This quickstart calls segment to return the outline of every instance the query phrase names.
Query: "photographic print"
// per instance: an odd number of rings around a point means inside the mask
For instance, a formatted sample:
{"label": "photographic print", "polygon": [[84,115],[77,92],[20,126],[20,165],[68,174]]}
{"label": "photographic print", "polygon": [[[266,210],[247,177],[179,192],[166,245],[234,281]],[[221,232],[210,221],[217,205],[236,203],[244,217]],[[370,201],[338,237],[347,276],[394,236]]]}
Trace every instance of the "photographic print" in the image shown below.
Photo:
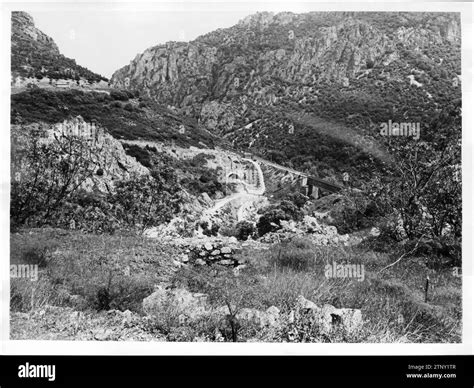
{"label": "photographic print", "polygon": [[461,12],[367,11],[301,11],[289,7],[281,12],[226,6],[165,9],[114,8],[111,3],[96,9],[80,4],[62,9],[17,7],[11,14],[10,183],[10,340],[293,343],[360,343],[421,344],[462,343],[462,129]]}

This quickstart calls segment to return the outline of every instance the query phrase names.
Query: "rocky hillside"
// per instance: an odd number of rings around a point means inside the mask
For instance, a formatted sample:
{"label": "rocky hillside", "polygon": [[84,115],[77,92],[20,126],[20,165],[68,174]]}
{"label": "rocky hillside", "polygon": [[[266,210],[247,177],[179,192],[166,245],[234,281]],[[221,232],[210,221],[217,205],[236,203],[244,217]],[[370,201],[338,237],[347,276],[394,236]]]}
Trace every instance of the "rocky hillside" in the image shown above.
{"label": "rocky hillside", "polygon": [[427,133],[442,110],[460,101],[460,15],[441,13],[360,13],[321,12],[302,14],[285,13],[275,14],[265,12],[249,16],[232,27],[211,32],[189,43],[171,42],[149,48],[112,76],[111,85],[140,91],[160,102],[175,106],[180,113],[193,116],[207,129],[224,137],[237,148],[244,148],[300,169],[316,168],[322,176],[333,176],[336,172],[351,171],[356,175],[365,168],[371,172],[374,163],[357,136],[377,141],[381,122],[421,122],[422,132]]}
{"label": "rocky hillside", "polygon": [[[134,158],[126,154],[120,142],[115,139],[100,126],[91,125],[78,116],[58,124],[36,123],[25,126],[11,125],[12,141],[12,176],[16,177],[27,174],[35,170],[27,165],[23,157],[35,131],[40,134],[40,143],[65,143],[69,145],[69,137],[73,135],[79,136],[87,142],[88,147],[79,155],[74,155],[75,158],[84,157],[91,163],[92,174],[85,179],[81,186],[88,191],[110,192],[113,188],[115,181],[134,178],[141,175],[148,175],[149,171]],[[45,175],[49,166],[42,166]]]}
{"label": "rocky hillside", "polygon": [[17,82],[21,81],[16,78],[35,78],[39,80],[45,78],[52,80],[60,79],[77,81],[82,80],[91,83],[103,81],[108,81],[105,77],[95,73],[84,67],[78,65],[75,61],[62,55],[53,39],[35,27],[33,18],[27,12],[12,12],[11,39],[11,64],[12,80]]}

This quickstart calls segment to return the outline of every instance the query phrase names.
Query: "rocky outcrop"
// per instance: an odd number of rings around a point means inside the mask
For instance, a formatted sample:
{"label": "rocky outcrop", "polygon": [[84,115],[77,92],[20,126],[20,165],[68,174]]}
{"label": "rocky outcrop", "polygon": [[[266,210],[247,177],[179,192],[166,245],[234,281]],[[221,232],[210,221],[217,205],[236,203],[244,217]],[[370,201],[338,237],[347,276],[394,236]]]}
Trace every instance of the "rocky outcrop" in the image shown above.
{"label": "rocky outcrop", "polygon": [[[192,116],[202,128],[221,138],[237,149],[247,149],[256,154],[302,171],[311,167],[327,170],[319,177],[339,179],[340,171],[348,171],[356,182],[364,167],[351,162],[368,154],[385,163],[391,161],[390,152],[380,145],[385,141],[379,137],[378,123],[394,120],[425,123],[427,129],[442,108],[461,98],[459,87],[446,82],[460,74],[460,18],[456,13],[315,12],[304,14],[280,13],[261,13],[247,17],[235,26],[211,32],[187,43],[172,42],[152,47],[132,60],[130,64],[116,71],[111,80],[112,86],[137,90],[161,103],[172,106],[178,113]],[[340,147],[341,141],[349,147]]]}
{"label": "rocky outcrop", "polygon": [[159,314],[167,309],[174,309],[176,314],[182,315],[187,318],[195,320],[204,315],[209,314],[210,307],[208,301],[208,297],[206,294],[196,293],[192,293],[184,289],[178,289],[168,290],[162,287],[157,287],[153,293],[143,300],[143,311],[149,315]]}
{"label": "rocky outcrop", "polygon": [[281,225],[281,229],[266,234],[259,240],[266,243],[273,243],[290,240],[296,237],[304,237],[312,242],[316,245],[349,245],[349,237],[347,234],[339,235],[336,227],[323,224],[319,222],[316,218],[309,216],[304,216],[303,220],[299,222],[291,221],[280,221]]}
{"label": "rocky outcrop", "polygon": [[321,334],[329,334],[334,330],[342,330],[347,333],[353,333],[360,329],[363,323],[362,314],[359,309],[341,308],[336,308],[332,305],[326,304],[321,307],[317,306],[314,302],[306,299],[301,294],[298,298],[296,310],[296,314],[308,317],[312,324],[317,325]]}
{"label": "rocky outcrop", "polygon": [[[360,309],[339,308],[326,304],[321,307],[299,295],[295,309],[290,312],[289,316],[283,315],[277,307],[272,306],[264,311],[253,308],[231,306],[234,323],[240,325],[254,325],[259,328],[278,328],[284,322],[291,325],[298,320],[305,320],[311,325],[317,327],[318,333],[327,335],[337,330],[352,334],[360,330],[363,324],[362,315]],[[200,319],[205,317],[217,319],[226,322],[230,317],[229,306],[212,307],[209,302],[207,294],[199,293],[193,293],[185,289],[166,289],[158,286],[153,293],[143,300],[143,311],[150,316],[168,314],[178,316],[183,323]]]}
{"label": "rocky outcrop", "polygon": [[[207,294],[197,293],[193,293],[181,288],[177,289],[165,289],[161,287],[157,287],[153,294],[143,300],[143,309],[145,313],[151,316],[163,314],[177,315],[179,320],[185,323],[191,321],[195,321],[204,317],[216,319],[225,322],[230,318],[230,311],[228,306],[212,307],[209,302]],[[234,322],[240,325],[244,324],[255,325],[260,328],[275,328],[279,326],[280,322],[280,310],[274,306],[269,307],[265,312],[254,308],[241,308],[237,309],[234,305],[235,312],[233,318]]]}
{"label": "rocky outcrop", "polygon": [[[397,13],[312,13],[299,15],[288,13],[274,14],[265,12],[249,16],[233,27],[212,32],[187,43],[170,42],[150,48],[113,74],[111,82],[115,87],[141,90],[161,102],[173,105],[198,117],[208,129],[225,133],[250,120],[241,120],[251,114],[251,109],[257,106],[273,106],[289,94],[290,85],[298,85],[299,93],[303,86],[313,88],[313,95],[328,82],[347,88],[363,71],[370,71],[375,64],[382,63],[386,66],[395,61],[403,58],[399,51],[401,47],[419,52],[428,46],[438,45],[445,42],[458,44],[460,37],[460,20],[453,14]],[[296,102],[303,98],[295,95]]]}
{"label": "rocky outcrop", "polygon": [[[12,85],[15,86],[21,85],[21,79],[39,79],[43,78],[47,82],[60,79],[65,81],[70,80],[75,83],[79,80],[83,81],[94,82],[107,81],[106,78],[94,73],[86,68],[78,65],[75,61],[62,55],[53,39],[44,33],[36,27],[33,18],[28,13],[19,11],[13,11],[11,17],[12,24],[11,43],[11,65]],[[39,82],[38,86],[43,86]]]}
{"label": "rocky outcrop", "polygon": [[156,99],[167,103],[173,106],[190,106],[201,103],[206,96],[206,91],[211,87],[213,67],[217,60],[217,48],[194,42],[196,43],[170,43],[153,47],[138,55],[128,66],[117,71],[114,75],[113,86],[119,88],[140,89],[151,95]]}
{"label": "rocky outcrop", "polygon": [[31,134],[38,131],[42,133],[41,140],[44,144],[64,141],[69,138],[76,137],[83,139],[86,145],[83,151],[83,157],[93,166],[95,173],[84,181],[81,187],[89,191],[97,190],[101,192],[109,192],[113,190],[115,182],[129,179],[135,176],[145,175],[149,174],[148,169],[143,166],[133,157],[126,154],[121,143],[110,135],[107,131],[97,124],[85,122],[82,117],[78,116],[72,119],[54,125],[43,123],[32,124],[25,127],[13,125],[11,130],[12,142],[12,174],[21,178],[22,174],[26,174],[31,170],[23,163],[28,162],[21,157],[26,148],[31,147]]}
{"label": "rocky outcrop", "polygon": [[12,24],[12,50],[19,45],[19,40],[30,40],[34,41],[39,49],[45,50],[53,54],[59,54],[59,50],[58,47],[52,38],[45,34],[35,26],[34,19],[28,13],[20,11],[14,11],[11,18]]}

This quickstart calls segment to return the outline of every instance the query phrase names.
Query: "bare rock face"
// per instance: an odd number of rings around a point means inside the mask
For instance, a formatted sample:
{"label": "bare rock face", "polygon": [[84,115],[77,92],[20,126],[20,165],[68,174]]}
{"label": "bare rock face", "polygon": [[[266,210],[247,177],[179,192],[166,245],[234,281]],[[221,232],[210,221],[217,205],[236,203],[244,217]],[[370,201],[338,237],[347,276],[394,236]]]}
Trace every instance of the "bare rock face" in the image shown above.
{"label": "bare rock face", "polygon": [[[62,137],[75,136],[82,138],[86,141],[88,146],[84,150],[84,157],[91,161],[95,169],[96,173],[90,177],[83,183],[82,188],[89,191],[96,190],[103,192],[108,192],[114,189],[114,182],[124,179],[129,179],[136,176],[145,175],[149,175],[148,169],[140,164],[136,159],[126,154],[122,144],[101,127],[93,125],[84,121],[82,117],[78,116],[69,120],[53,125],[41,123],[29,125],[27,131],[18,126],[12,126],[11,130],[15,153],[20,154],[30,143],[28,136],[29,131],[41,130],[44,134],[42,140],[45,144],[60,140]],[[13,170],[19,170],[22,174],[29,170],[23,166],[22,168],[22,160],[15,160],[14,157],[12,164]]]}
{"label": "bare rock face", "polygon": [[59,54],[59,50],[53,39],[45,34],[41,31],[35,27],[34,19],[28,13],[20,11],[13,11],[12,14],[12,45],[17,45],[17,38],[31,39],[37,43],[40,47],[53,53]]}
{"label": "bare rock face", "polygon": [[114,73],[114,86],[118,88],[142,89],[147,91],[158,100],[174,106],[187,106],[191,107],[196,103],[201,103],[206,95],[202,91],[211,87],[213,66],[216,61],[217,48],[208,46],[197,42],[191,43],[170,43],[153,47],[140,54],[127,66]]}
{"label": "bare rock face", "polygon": [[276,107],[282,99],[289,99],[296,103],[304,102],[305,98],[316,99],[321,91],[327,88],[350,87],[355,80],[369,75],[375,64],[388,64],[406,60],[404,50],[420,52],[428,47],[454,43],[460,44],[460,19],[453,14],[401,13],[378,13],[318,12],[298,15],[287,12],[277,14],[262,12],[247,17],[232,27],[211,32],[188,43],[171,42],[150,48],[113,74],[111,84],[118,88],[139,89],[160,102],[172,105],[198,118],[206,128],[218,134],[226,133],[240,126],[244,126],[259,116],[258,109]]}
{"label": "bare rock face", "polygon": [[54,79],[71,80],[75,84],[77,77],[93,82],[106,81],[105,78],[83,67],[77,65],[75,61],[62,55],[53,39],[36,27],[33,18],[27,12],[15,11],[11,15],[12,28],[11,41],[11,70],[13,85],[21,84],[21,79],[26,79],[34,82],[42,76],[46,79]]}

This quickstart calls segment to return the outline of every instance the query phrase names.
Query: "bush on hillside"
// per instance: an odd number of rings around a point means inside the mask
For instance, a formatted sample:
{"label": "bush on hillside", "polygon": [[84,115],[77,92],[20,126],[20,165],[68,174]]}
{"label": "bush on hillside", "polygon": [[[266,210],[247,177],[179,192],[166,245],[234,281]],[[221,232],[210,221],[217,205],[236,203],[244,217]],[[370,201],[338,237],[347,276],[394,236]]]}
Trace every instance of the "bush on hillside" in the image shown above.
{"label": "bush on hillside", "polygon": [[129,99],[129,95],[126,91],[116,90],[111,90],[110,92],[110,96],[115,100],[124,101],[128,101]]}
{"label": "bush on hillside", "polygon": [[256,231],[255,225],[248,221],[244,220],[239,222],[238,222],[236,226],[235,227],[235,237],[239,240],[246,240],[254,235]]}
{"label": "bush on hillside", "polygon": [[280,221],[284,220],[285,221],[294,220],[296,221],[301,219],[303,215],[302,211],[297,208],[292,202],[285,200],[276,205],[271,205],[258,212],[262,214],[262,215],[257,223],[257,227],[259,235],[262,236],[267,233],[275,231],[281,228]]}

